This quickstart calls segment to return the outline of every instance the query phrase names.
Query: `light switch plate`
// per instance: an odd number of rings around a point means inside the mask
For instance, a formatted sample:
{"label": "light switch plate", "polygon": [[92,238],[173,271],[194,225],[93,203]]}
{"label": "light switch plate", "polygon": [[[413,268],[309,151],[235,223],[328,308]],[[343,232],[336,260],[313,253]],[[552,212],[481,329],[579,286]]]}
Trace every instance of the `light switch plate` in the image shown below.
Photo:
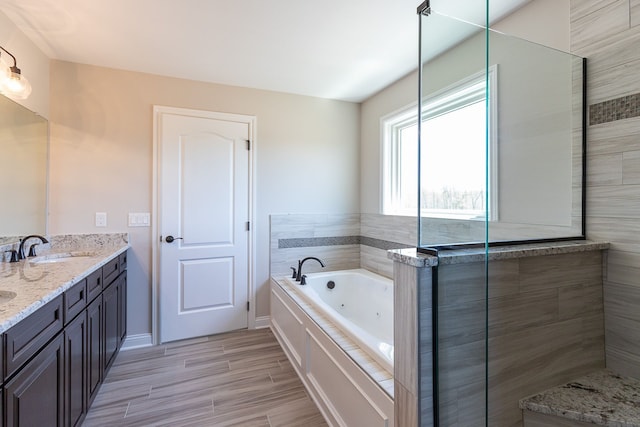
{"label": "light switch plate", "polygon": [[96,212],[95,217],[95,226],[98,227],[106,227],[107,225],[107,213],[103,212]]}
{"label": "light switch plate", "polygon": [[150,227],[150,213],[128,213],[128,227]]}

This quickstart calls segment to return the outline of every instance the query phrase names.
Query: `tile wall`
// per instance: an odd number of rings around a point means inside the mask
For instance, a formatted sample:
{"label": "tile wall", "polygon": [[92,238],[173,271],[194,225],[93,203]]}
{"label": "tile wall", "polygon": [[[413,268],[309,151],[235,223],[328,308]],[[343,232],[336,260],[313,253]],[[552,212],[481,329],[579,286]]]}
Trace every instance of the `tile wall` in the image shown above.
{"label": "tile wall", "polygon": [[604,297],[607,367],[622,374],[640,378],[640,107],[640,0],[571,0],[571,31],[572,53],[588,58],[588,95],[589,113],[588,140],[587,237],[593,240],[604,240],[611,243],[604,276]]}
{"label": "tile wall", "polygon": [[[271,215],[271,276],[277,276],[291,273],[290,267],[297,266],[297,260],[310,256],[318,257],[325,262],[327,270],[338,270],[358,268],[364,268],[390,278],[393,278],[393,262],[387,258],[387,250],[409,247],[415,247],[417,240],[416,219],[411,217],[390,216],[369,214],[285,214],[283,215]],[[304,265],[304,272],[320,272],[321,268],[316,262],[309,262]]]}
{"label": "tile wall", "polygon": [[[602,282],[603,256],[605,251],[595,249],[588,251],[494,259],[489,262],[489,283],[488,300],[485,279],[485,262],[474,261],[449,263],[444,257],[438,269],[438,353],[439,415],[440,425],[451,427],[485,426],[486,383],[486,362],[488,356],[488,426],[522,426],[522,413],[519,407],[520,399],[602,368],[605,363]],[[403,398],[396,402],[396,426],[432,425],[432,398],[431,293],[432,285],[430,264],[423,266],[395,257],[395,297],[396,355],[395,382],[396,396]],[[417,256],[415,262],[423,261],[425,257]],[[416,412],[420,415],[419,421],[414,420]]]}

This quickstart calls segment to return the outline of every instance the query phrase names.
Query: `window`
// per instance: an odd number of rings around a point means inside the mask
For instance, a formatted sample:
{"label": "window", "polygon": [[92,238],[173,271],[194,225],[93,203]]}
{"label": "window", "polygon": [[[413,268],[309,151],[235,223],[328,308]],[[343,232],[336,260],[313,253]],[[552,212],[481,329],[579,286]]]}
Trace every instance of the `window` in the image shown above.
{"label": "window", "polygon": [[[484,73],[479,73],[453,85],[425,100],[422,113],[421,180],[420,184],[421,216],[428,217],[484,220],[486,211],[486,168],[488,163],[489,179],[489,219],[497,220],[497,142],[496,131],[497,69],[494,65],[489,71],[489,122],[486,121],[487,80]],[[383,157],[382,214],[399,215],[416,215],[418,210],[418,135],[416,107],[412,106],[382,118]],[[489,133],[485,132],[485,123],[489,123]],[[485,135],[488,135],[488,151],[485,144]]]}

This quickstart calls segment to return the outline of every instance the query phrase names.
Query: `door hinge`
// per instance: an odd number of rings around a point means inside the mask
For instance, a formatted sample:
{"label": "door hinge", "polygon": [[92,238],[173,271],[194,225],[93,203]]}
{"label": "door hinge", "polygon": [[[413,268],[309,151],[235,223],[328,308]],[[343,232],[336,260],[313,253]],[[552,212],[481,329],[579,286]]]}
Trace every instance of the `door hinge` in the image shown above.
{"label": "door hinge", "polygon": [[250,152],[251,148],[251,142],[250,140],[246,140],[247,146],[247,150],[249,150]]}
{"label": "door hinge", "polygon": [[246,223],[246,231],[250,231],[250,223],[248,220]]}
{"label": "door hinge", "polygon": [[250,311],[250,301],[247,301],[247,311]]}

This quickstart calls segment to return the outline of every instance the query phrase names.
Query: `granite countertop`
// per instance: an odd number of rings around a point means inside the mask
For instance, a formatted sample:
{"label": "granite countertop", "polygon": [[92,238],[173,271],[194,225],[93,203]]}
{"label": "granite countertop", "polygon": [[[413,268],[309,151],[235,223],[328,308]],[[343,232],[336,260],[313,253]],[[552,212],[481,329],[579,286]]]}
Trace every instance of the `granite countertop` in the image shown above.
{"label": "granite countertop", "polygon": [[[48,237],[51,244],[44,245],[37,258],[30,258],[14,263],[0,261],[0,333],[2,333],[62,293],[94,271],[130,248],[126,232],[117,234],[68,235]],[[33,260],[45,260],[64,256],[69,254],[74,256],[63,262],[34,263]],[[15,297],[11,298],[15,292]]]}
{"label": "granite countertop", "polygon": [[[598,250],[604,250],[609,248],[609,243],[584,240],[565,241],[498,246],[489,248],[488,260],[499,260],[570,253]],[[438,265],[468,263],[485,261],[486,254],[483,247],[476,248],[441,250],[437,257],[431,255],[419,253],[415,248],[394,250],[388,251],[388,258],[417,267],[426,267]]]}
{"label": "granite countertop", "polygon": [[539,413],[558,416],[563,418],[606,426],[625,427],[640,427],[640,380],[620,376],[608,370],[600,370],[573,381],[521,400],[519,408]]}

